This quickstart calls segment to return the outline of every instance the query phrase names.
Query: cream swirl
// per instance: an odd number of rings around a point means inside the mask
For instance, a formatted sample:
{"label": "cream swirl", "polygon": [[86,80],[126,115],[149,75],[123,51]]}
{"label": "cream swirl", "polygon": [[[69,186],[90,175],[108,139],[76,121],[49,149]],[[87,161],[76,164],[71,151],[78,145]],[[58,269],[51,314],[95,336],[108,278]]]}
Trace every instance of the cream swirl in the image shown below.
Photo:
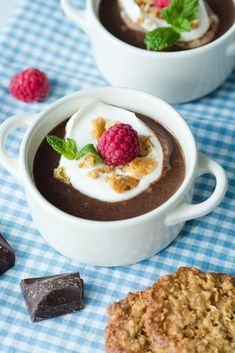
{"label": "cream swirl", "polygon": [[[150,13],[143,13],[140,7],[135,0],[119,0],[123,17],[127,16],[132,23],[140,28],[142,31],[147,32],[151,31],[157,28],[164,27],[171,27],[164,19],[158,18],[154,16]],[[180,41],[189,42],[201,38],[208,30],[210,26],[210,21],[205,4],[203,0],[199,0],[199,5],[198,22],[199,24],[197,28],[193,28],[190,32],[181,33]],[[140,18],[144,19],[140,22],[139,20]]]}
{"label": "cream swirl", "polygon": [[[79,168],[79,161],[75,160],[69,160],[62,156],[58,165],[63,168],[73,187],[82,193],[102,201],[113,202],[123,201],[134,197],[146,189],[150,184],[158,179],[162,173],[164,157],[162,146],[159,140],[150,128],[145,124],[133,113],[127,110],[117,107],[109,105],[97,100],[94,100],[83,106],[76,112],[72,116],[67,123],[66,128],[66,138],[74,139],[77,143],[79,149],[90,142],[96,146],[97,142],[92,139],[90,132],[93,119],[101,116],[107,121],[117,121],[131,125],[136,130],[139,135],[151,136],[151,142],[153,146],[151,153],[151,157],[156,159],[157,163],[157,166],[151,174],[143,176],[140,181],[137,187],[129,191],[124,192],[120,194],[111,189],[111,188],[105,180],[105,175],[101,175],[98,179],[93,179],[89,178],[88,173],[95,167],[85,168]],[[122,175],[124,174],[120,167],[115,170],[118,174]],[[124,173],[128,175],[128,171]]]}

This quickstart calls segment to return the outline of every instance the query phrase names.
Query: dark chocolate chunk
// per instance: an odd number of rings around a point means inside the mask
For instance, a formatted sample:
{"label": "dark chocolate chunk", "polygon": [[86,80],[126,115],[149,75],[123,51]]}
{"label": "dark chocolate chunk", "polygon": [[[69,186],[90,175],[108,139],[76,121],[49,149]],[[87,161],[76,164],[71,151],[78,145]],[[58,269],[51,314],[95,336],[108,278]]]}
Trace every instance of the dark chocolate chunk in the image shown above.
{"label": "dark chocolate chunk", "polygon": [[13,249],[11,247],[1,234],[0,235],[0,275],[2,274],[12,267],[15,263],[15,257]]}
{"label": "dark chocolate chunk", "polygon": [[53,276],[34,278],[25,279],[21,281],[20,285],[26,304],[28,310],[30,314],[32,322],[36,322],[41,320],[48,319],[58,316],[77,311],[84,308],[83,295],[84,290],[83,281],[80,277],[79,273],[72,273],[68,274],[62,274]]}

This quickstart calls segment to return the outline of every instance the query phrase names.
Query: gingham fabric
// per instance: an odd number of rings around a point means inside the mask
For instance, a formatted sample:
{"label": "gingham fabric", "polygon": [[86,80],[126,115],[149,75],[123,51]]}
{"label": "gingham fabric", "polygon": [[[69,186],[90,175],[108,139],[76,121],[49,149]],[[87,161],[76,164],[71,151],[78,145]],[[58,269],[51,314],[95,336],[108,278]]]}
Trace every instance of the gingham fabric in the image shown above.
{"label": "gingham fabric", "polygon": [[[128,292],[142,289],[150,285],[161,275],[175,271],[181,265],[194,266],[206,271],[222,271],[235,275],[235,123],[235,74],[233,73],[227,82],[213,94],[197,102],[176,106],[193,129],[199,148],[226,168],[229,179],[229,188],[222,204],[210,215],[187,223],[177,240],[166,249],[150,259],[134,265],[118,268],[98,268],[74,263],[57,252],[44,241],[33,224],[27,205],[23,189],[2,167],[0,170],[0,231],[13,247],[16,255],[16,265],[0,277],[0,353],[7,353],[67,353],[104,352],[104,330],[107,318],[106,309],[109,304],[126,296]],[[0,35],[0,120],[4,121],[8,117],[18,112],[40,111],[50,103],[67,94],[85,88],[107,84],[99,73],[93,59],[89,38],[66,18],[61,10],[59,0],[21,0],[17,9],[9,24]],[[19,286],[20,279],[25,278],[63,273],[79,271],[85,282],[85,309],[80,312],[32,324],[29,317]],[[38,67],[48,74],[52,87],[50,95],[43,103],[27,105],[18,101],[11,97],[8,90],[10,77],[17,72],[29,66]],[[199,179],[196,186],[194,200],[198,202],[208,197],[213,189],[214,179],[204,176]],[[8,151],[16,156],[23,132],[19,130],[11,134],[7,141]],[[84,6],[84,1],[74,0],[78,6]]]}

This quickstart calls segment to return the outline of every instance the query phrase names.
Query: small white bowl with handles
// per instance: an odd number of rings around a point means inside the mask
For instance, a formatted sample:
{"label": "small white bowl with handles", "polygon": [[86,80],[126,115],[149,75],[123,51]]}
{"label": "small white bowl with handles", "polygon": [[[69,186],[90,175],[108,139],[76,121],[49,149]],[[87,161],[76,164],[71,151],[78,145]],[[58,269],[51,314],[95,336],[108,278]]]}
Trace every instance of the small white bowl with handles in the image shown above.
{"label": "small white bowl with handles", "polygon": [[67,16],[88,34],[92,43],[93,51],[100,72],[109,83],[115,86],[126,87],[142,90],[152,94],[170,103],[179,103],[194,100],[206,95],[216,89],[228,78],[235,66],[235,24],[223,35],[216,40],[202,47],[190,50],[175,52],[152,52],[132,46],[120,40],[107,31],[103,26],[100,21],[97,14],[100,2],[100,0],[86,0],[86,9],[80,11],[72,5],[71,0],[61,0],[62,7]]}
{"label": "small white bowl with handles", "polygon": [[[194,138],[188,125],[178,112],[165,102],[146,93],[129,89],[105,87],[92,89],[72,94],[61,99],[52,104],[44,111],[37,115],[25,113],[11,117],[0,125],[0,162],[24,187],[30,211],[36,226],[43,237],[58,251],[76,261],[91,265],[114,266],[132,264],[152,256],[168,245],[176,238],[186,221],[205,215],[214,210],[223,198],[227,187],[227,180],[226,175],[222,167],[208,157],[198,152]],[[146,115],[162,123],[178,140],[185,156],[186,170],[186,176],[181,186],[171,198],[157,209],[137,217],[118,221],[95,221],[83,219],[69,215],[54,206],[45,199],[36,188],[32,172],[34,157],[41,142],[51,130],[88,102],[92,98],[99,99],[104,102]],[[190,203],[196,178],[205,173],[210,173],[216,177],[216,186],[211,196],[204,202],[197,204]],[[5,139],[12,130],[23,126],[27,127],[20,149],[19,157],[15,158],[9,156],[4,146]]]}

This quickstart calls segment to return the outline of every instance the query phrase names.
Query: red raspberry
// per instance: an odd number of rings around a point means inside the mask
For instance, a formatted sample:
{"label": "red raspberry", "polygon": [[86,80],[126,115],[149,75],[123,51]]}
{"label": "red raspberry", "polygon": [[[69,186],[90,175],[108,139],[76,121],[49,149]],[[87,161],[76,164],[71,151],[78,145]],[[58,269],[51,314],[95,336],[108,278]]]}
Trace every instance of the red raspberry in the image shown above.
{"label": "red raspberry", "polygon": [[10,91],[13,96],[18,99],[28,103],[31,102],[40,101],[44,99],[48,94],[49,88],[49,84],[47,76],[41,71],[35,68],[29,68],[24,70],[12,77],[10,84]]}
{"label": "red raspberry", "polygon": [[117,166],[127,164],[137,157],[140,149],[140,143],[138,135],[136,131],[128,124],[119,123],[111,127],[99,138],[97,147],[98,151],[104,159],[105,164]]}
{"label": "red raspberry", "polygon": [[154,0],[155,4],[155,6],[159,7],[158,8],[162,9],[169,6],[171,2],[171,0]]}

